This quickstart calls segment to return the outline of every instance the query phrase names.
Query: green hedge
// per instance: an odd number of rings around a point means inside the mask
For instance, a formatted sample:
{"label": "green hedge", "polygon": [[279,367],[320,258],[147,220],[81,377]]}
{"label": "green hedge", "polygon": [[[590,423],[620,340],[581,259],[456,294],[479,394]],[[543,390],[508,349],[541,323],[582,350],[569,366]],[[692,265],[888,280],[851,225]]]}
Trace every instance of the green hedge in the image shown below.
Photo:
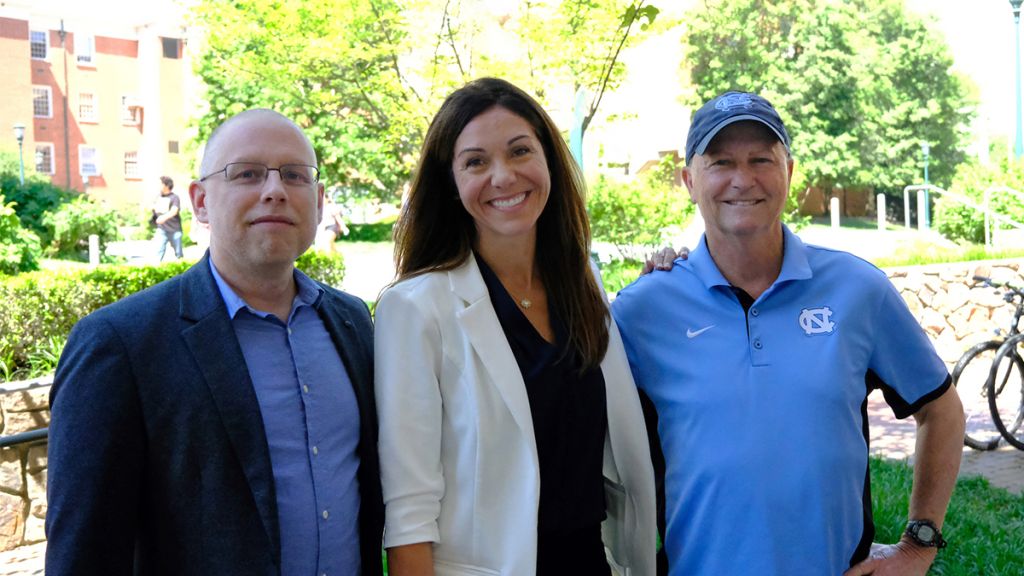
{"label": "green hedge", "polygon": [[[106,265],[91,269],[55,272],[47,271],[32,272],[0,280],[0,299],[4,310],[0,317],[0,377],[4,380],[35,376],[52,370],[70,330],[79,319],[99,308],[179,274],[192,266],[191,262],[176,261],[154,266]],[[332,286],[340,286],[344,276],[344,263],[341,255],[309,251],[298,260],[297,266],[311,277]]]}
{"label": "green hedge", "polygon": [[397,217],[391,217],[378,222],[361,224],[357,223],[348,224],[349,234],[339,237],[337,241],[346,242],[388,242],[392,240],[392,231]]}

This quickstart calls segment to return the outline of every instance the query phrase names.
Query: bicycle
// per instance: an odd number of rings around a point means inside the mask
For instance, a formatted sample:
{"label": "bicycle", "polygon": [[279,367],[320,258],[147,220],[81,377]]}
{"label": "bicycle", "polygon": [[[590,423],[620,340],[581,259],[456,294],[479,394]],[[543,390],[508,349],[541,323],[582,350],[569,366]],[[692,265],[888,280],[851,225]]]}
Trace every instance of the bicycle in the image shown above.
{"label": "bicycle", "polygon": [[974,345],[963,354],[954,367],[952,378],[963,404],[966,418],[964,444],[974,449],[986,451],[995,449],[1002,438],[1019,449],[1024,449],[1024,441],[1016,436],[1024,419],[1024,411],[1020,401],[1024,386],[1024,360],[1017,351],[1017,346],[1024,338],[1019,329],[1020,318],[1024,313],[1024,290],[1004,283],[997,283],[986,277],[974,276],[975,281],[989,287],[1006,290],[1002,298],[1009,303],[1017,302],[1014,315],[1009,328],[1004,337],[1000,338],[1001,330],[996,330],[997,338]]}

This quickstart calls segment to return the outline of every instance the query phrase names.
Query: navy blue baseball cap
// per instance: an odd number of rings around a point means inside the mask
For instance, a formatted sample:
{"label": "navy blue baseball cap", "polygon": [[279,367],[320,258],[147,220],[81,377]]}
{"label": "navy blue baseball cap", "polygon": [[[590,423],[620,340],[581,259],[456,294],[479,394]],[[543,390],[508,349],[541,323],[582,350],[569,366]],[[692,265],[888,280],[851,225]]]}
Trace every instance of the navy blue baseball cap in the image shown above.
{"label": "navy blue baseball cap", "polygon": [[730,91],[720,95],[704,104],[694,115],[690,125],[686,145],[686,164],[689,165],[694,154],[704,154],[711,141],[725,127],[735,122],[744,121],[757,121],[768,127],[789,150],[790,146],[790,138],[777,111],[766,99],[752,93]]}

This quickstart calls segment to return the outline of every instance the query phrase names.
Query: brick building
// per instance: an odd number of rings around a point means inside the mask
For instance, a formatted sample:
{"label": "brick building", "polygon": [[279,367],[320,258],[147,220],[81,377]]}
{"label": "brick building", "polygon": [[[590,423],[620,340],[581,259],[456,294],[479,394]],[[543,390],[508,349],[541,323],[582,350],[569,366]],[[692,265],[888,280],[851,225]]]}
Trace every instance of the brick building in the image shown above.
{"label": "brick building", "polygon": [[0,149],[11,149],[15,144],[12,128],[15,124],[25,125],[24,160],[26,173],[48,174],[54,184],[84,192],[104,203],[115,206],[148,205],[159,193],[158,177],[167,173],[180,184],[175,190],[187,196],[184,184],[190,173],[185,147],[188,136],[188,119],[194,106],[195,86],[182,18],[170,2],[145,3],[130,10],[104,10],[102,4],[17,0],[0,3],[0,66],[4,84],[0,100]]}

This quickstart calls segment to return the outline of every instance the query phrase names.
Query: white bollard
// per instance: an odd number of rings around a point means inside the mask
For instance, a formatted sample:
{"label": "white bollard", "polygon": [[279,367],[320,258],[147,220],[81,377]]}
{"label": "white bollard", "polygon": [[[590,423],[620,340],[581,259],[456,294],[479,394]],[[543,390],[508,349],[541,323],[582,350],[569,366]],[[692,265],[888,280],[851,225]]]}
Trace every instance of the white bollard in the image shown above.
{"label": "white bollard", "polygon": [[838,229],[840,226],[840,201],[838,197],[833,196],[830,200],[830,204],[831,226],[834,229]]}
{"label": "white bollard", "polygon": [[95,234],[91,234],[89,237],[89,264],[94,267],[99,265],[100,259],[99,236]]}
{"label": "white bollard", "polygon": [[879,193],[876,197],[877,226],[879,232],[885,231],[886,227],[886,205],[885,194]]}
{"label": "white bollard", "polygon": [[927,231],[927,207],[925,201],[925,192],[923,189],[917,191],[917,203],[918,229],[921,231]]}

